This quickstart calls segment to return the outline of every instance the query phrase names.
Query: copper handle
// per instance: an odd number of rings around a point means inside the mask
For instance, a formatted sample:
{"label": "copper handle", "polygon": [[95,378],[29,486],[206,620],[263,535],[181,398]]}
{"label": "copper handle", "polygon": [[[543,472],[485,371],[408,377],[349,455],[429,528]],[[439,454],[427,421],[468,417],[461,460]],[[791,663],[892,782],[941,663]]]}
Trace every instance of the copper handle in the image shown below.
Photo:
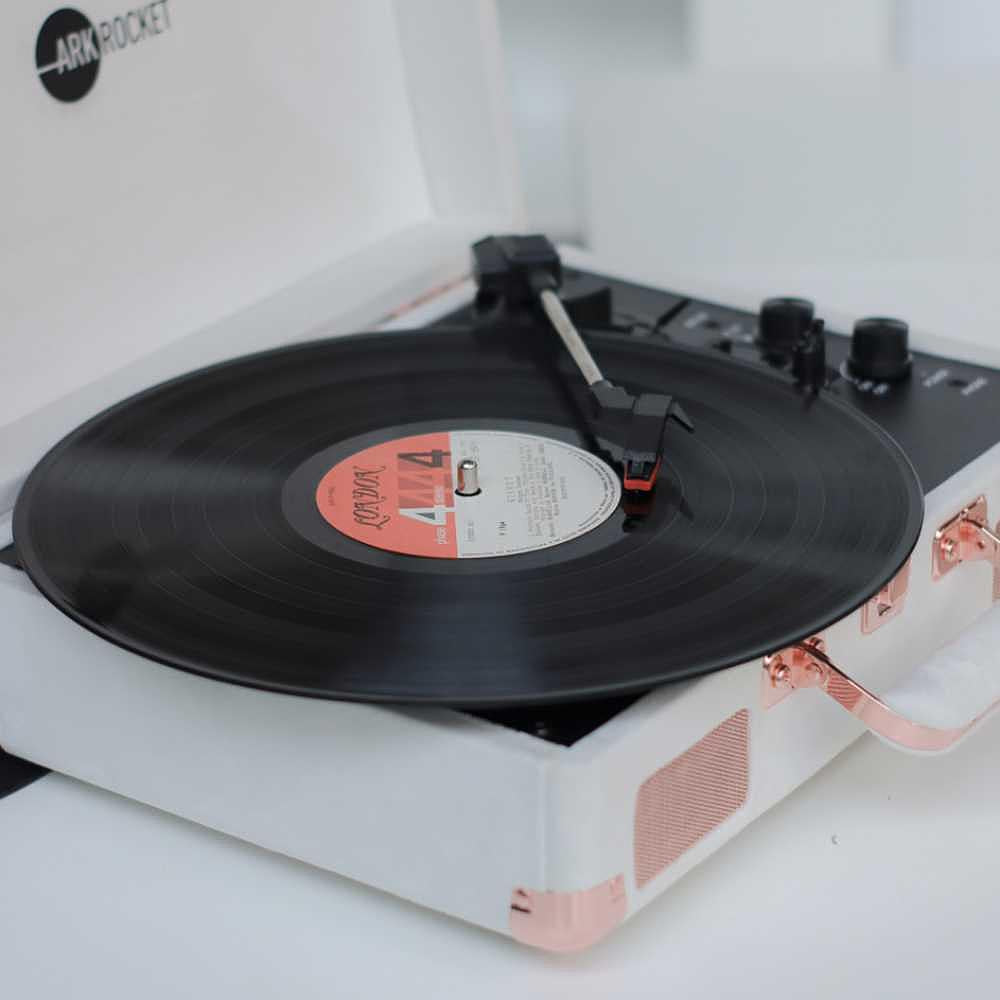
{"label": "copper handle", "polygon": [[917,722],[902,715],[845,673],[830,659],[820,638],[814,637],[764,658],[765,685],[764,702],[766,708],[790,691],[806,687],[819,688],[846,710],[861,720],[867,728],[889,742],[912,751],[932,753],[942,752],[952,747],[990,714],[1000,702],[996,701],[966,724],[952,728],[939,728]]}
{"label": "copper handle", "polygon": [[[908,750],[932,753],[945,751],[957,743],[1000,705],[1000,698],[963,725],[949,728],[936,727],[917,722],[900,713],[846,674],[831,660],[821,637],[815,636],[764,658],[762,702],[767,709],[793,690],[805,687],[819,688],[846,710],[861,720],[867,728],[889,742]],[[986,497],[979,495],[938,528],[932,541],[932,579],[939,580],[963,563],[986,560],[994,570],[993,598],[1000,601],[1000,524],[995,532],[988,527]],[[908,565],[864,607],[861,631],[868,633],[901,610],[908,582]]]}

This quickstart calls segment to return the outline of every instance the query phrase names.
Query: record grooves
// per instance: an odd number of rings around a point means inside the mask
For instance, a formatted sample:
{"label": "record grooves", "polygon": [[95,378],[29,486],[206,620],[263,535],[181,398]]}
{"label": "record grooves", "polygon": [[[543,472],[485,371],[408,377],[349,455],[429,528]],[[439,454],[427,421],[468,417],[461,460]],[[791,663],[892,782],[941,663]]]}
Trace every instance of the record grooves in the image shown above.
{"label": "record grooves", "polygon": [[72,432],[39,463],[19,496],[13,525],[19,558],[38,588],[66,613],[101,636],[153,659],[209,677],[289,693],[354,700],[481,706],[537,704],[635,692],[746,661],[817,631],[860,605],[894,575],[915,545],[922,519],[922,491],[910,463],[887,433],[828,394],[805,400],[786,379],[733,361],[723,364],[699,352],[605,336],[589,337],[593,352],[616,381],[637,391],[672,393],[684,399],[698,433],[671,437],[663,474],[646,512],[634,513],[623,503],[591,531],[551,547],[495,558],[437,559],[386,551],[341,533],[323,518],[313,502],[319,479],[300,470],[329,468],[328,458],[406,435],[470,429],[544,437],[590,451],[585,398],[544,330],[500,325],[486,329],[446,328],[341,338],[251,356],[193,373],[126,400]]}

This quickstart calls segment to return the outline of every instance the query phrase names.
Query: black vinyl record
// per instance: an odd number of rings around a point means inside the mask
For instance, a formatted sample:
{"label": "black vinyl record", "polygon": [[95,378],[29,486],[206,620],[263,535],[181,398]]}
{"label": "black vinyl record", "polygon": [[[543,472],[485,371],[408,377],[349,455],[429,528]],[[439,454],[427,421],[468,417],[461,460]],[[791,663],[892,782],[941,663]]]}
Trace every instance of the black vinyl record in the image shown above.
{"label": "black vinyl record", "polygon": [[804,397],[785,377],[700,352],[602,334],[589,340],[608,378],[632,390],[677,395],[697,427],[693,435],[670,429],[661,479],[644,510],[622,503],[592,529],[550,548],[489,558],[443,559],[385,551],[345,535],[324,521],[314,501],[322,470],[357,448],[411,434],[466,428],[529,433],[591,450],[587,390],[548,329],[499,325],[488,329],[451,328],[362,335],[305,344],[235,360],[159,385],[102,413],[66,437],[37,465],[20,494],[13,521],[19,560],[42,592],[64,612],[109,641],[169,665],[225,681],[291,693],[343,699],[478,707],[555,702],[637,691],[743,662],[810,635],[857,608],[897,572],[916,543],[922,519],[922,491],[907,457],[879,427],[831,396]]}

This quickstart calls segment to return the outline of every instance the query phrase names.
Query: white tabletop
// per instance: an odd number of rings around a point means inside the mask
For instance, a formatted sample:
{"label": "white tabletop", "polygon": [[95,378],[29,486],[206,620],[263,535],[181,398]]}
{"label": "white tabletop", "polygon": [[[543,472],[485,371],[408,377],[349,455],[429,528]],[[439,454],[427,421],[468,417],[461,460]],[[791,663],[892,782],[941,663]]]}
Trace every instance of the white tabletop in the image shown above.
{"label": "white tabletop", "polygon": [[1000,726],[993,725],[947,757],[925,759],[903,756],[866,737],[602,944],[575,957],[547,955],[61,776],[51,775],[0,802],[0,994],[22,1000],[77,996],[113,998],[240,997],[498,997],[793,996],[836,997],[987,995],[990,976],[1000,969],[995,929],[1000,925],[1000,799],[995,762],[1000,754]]}

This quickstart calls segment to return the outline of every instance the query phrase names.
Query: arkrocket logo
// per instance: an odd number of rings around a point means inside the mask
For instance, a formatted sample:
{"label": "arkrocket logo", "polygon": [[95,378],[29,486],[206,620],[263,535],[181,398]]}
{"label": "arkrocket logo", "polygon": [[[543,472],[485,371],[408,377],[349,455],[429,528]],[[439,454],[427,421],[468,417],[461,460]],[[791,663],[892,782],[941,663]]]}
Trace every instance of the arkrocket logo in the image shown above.
{"label": "arkrocket logo", "polygon": [[90,92],[97,78],[102,58],[171,28],[168,0],[156,1],[95,24],[84,14],[74,8],[62,8],[51,14],[39,30],[35,53],[37,71],[42,85],[56,99],[65,102],[75,102]]}

